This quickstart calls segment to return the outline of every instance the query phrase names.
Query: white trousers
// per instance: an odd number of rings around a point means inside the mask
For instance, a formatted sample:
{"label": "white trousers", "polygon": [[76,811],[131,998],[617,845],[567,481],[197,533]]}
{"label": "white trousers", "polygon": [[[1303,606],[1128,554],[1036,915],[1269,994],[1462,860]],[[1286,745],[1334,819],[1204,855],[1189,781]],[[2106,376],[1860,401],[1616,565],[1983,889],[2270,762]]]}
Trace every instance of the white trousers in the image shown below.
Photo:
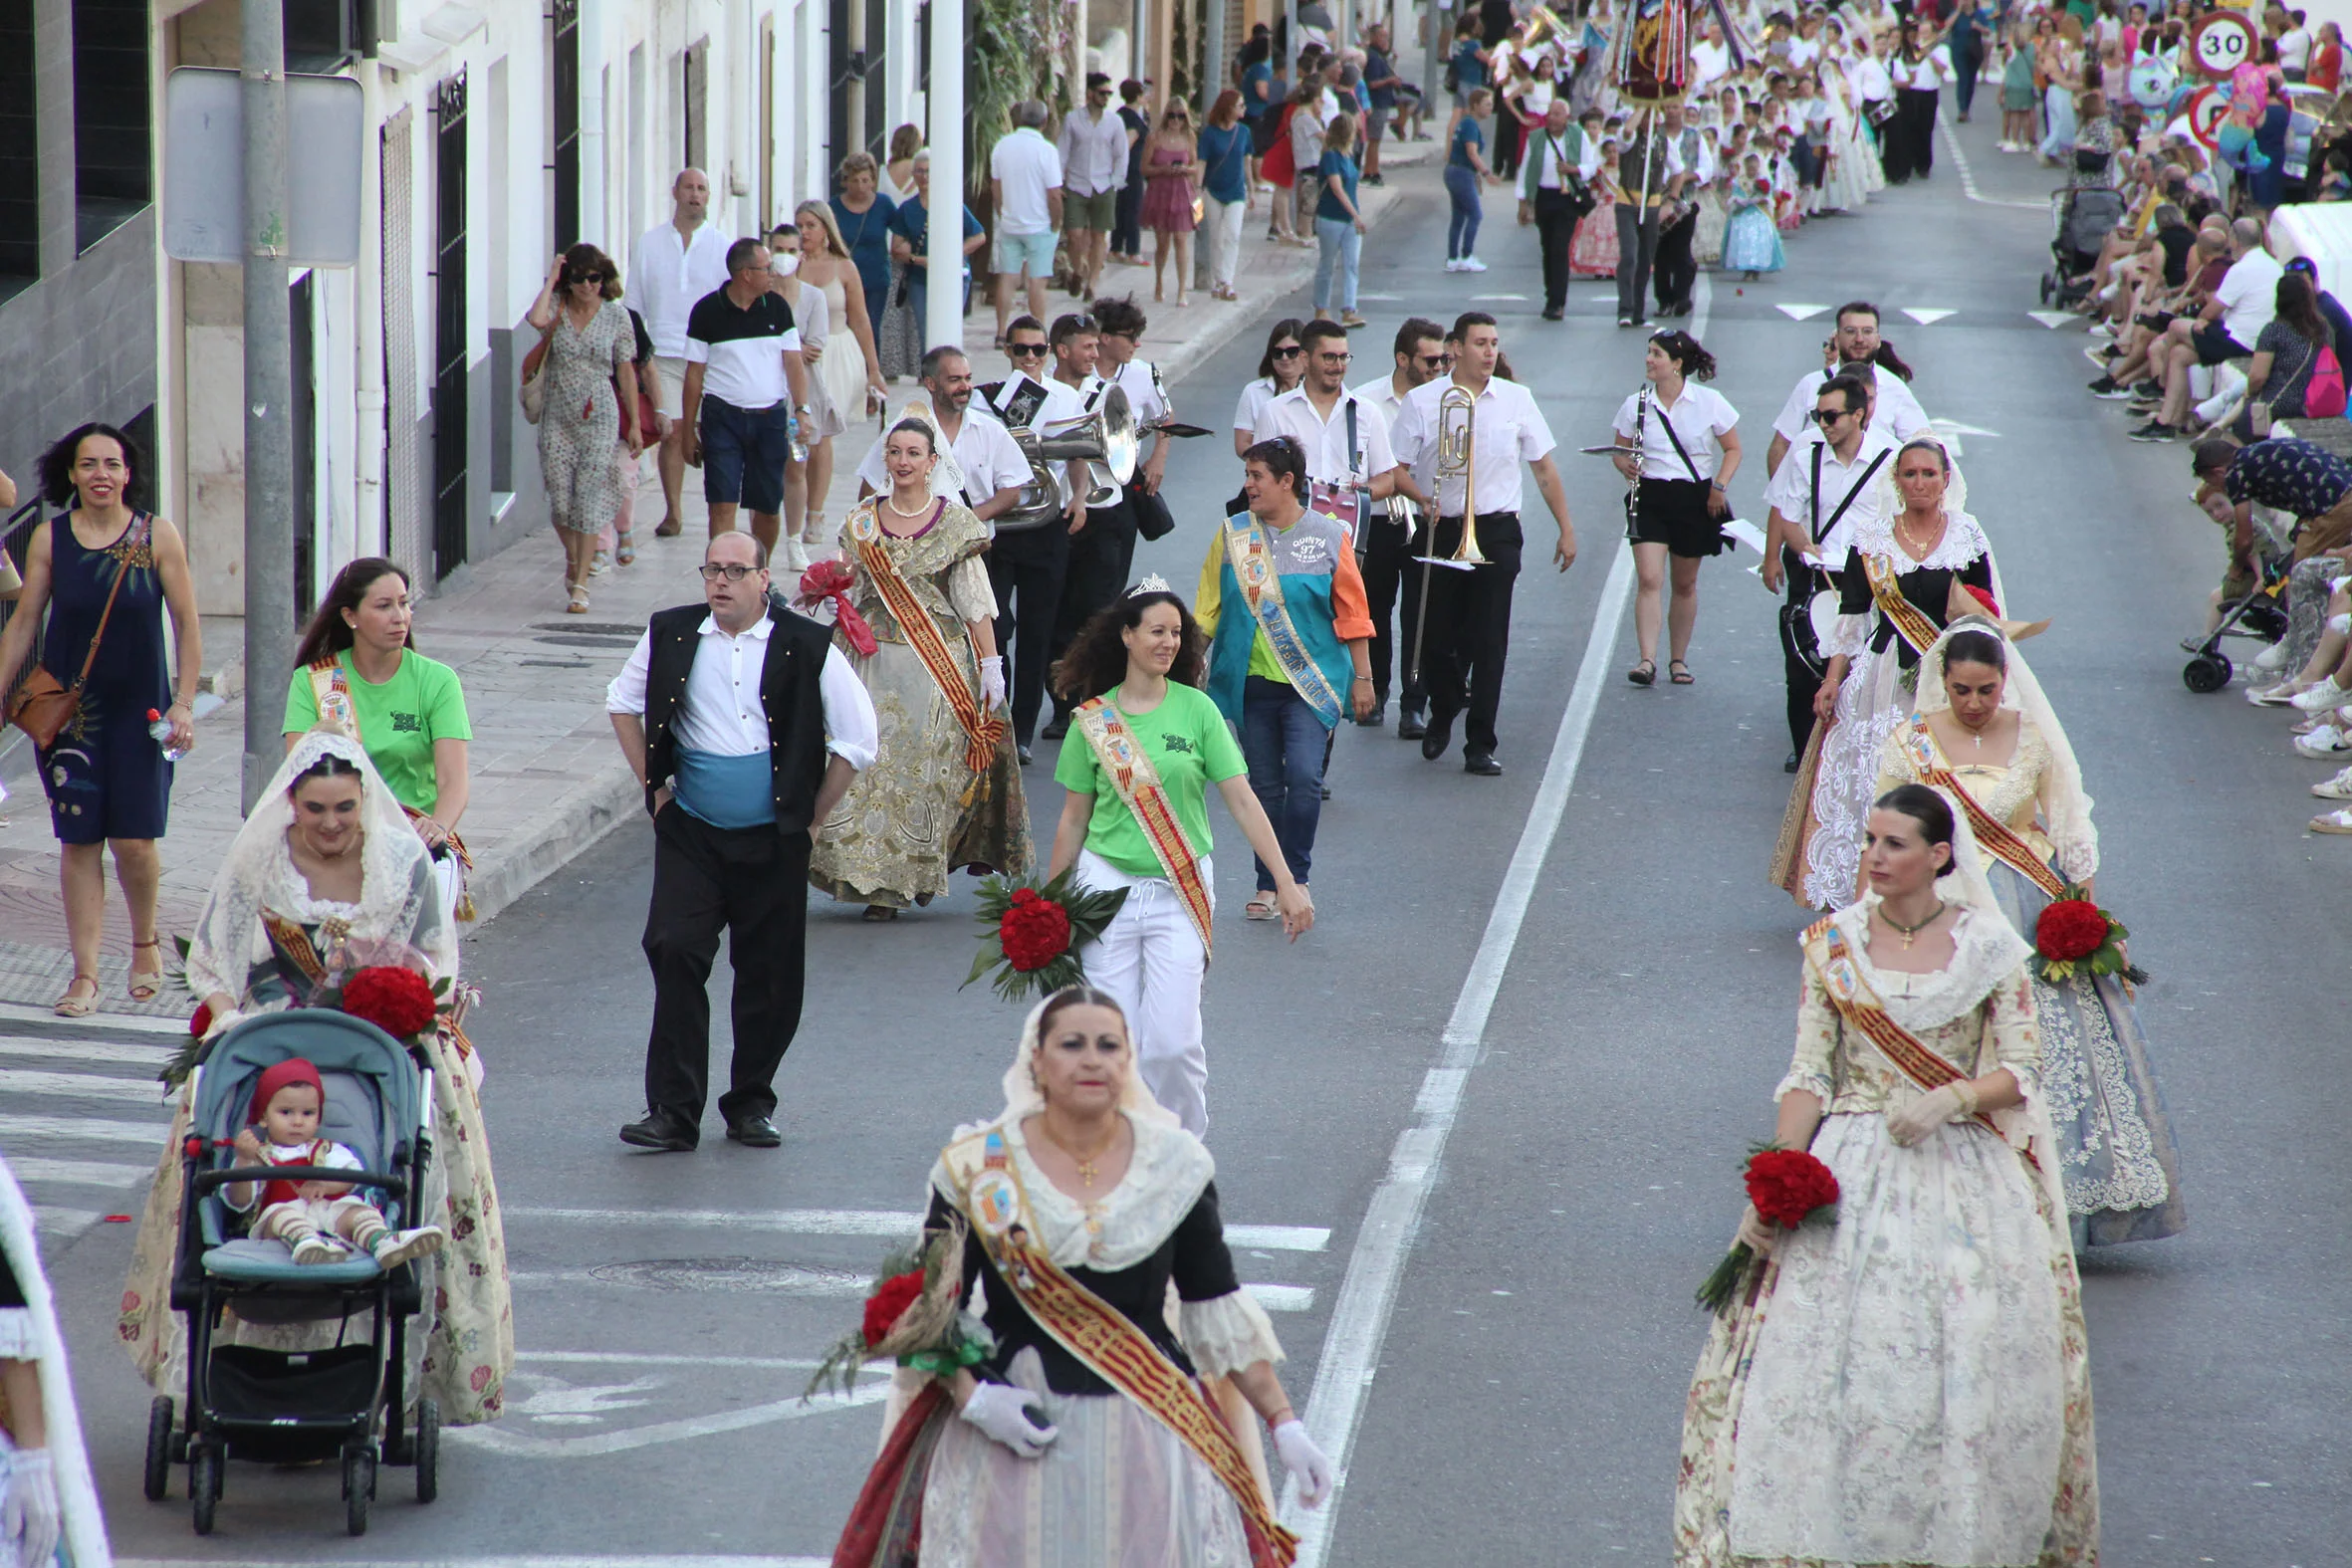
{"label": "white trousers", "polygon": [[[1128,898],[1098,939],[1081,951],[1087,982],[1110,996],[1125,1013],[1144,1086],[1196,1137],[1205,1137],[1207,1069],[1200,1001],[1208,954],[1179,896],[1167,878],[1129,876],[1090,851],[1081,850],[1076,866],[1078,882],[1093,889],[1128,888]],[[1213,876],[1209,857],[1202,858],[1203,881]]]}
{"label": "white trousers", "polygon": [[1226,202],[1209,197],[1203,204],[1212,284],[1230,287],[1235,283],[1246,202],[1242,201]]}

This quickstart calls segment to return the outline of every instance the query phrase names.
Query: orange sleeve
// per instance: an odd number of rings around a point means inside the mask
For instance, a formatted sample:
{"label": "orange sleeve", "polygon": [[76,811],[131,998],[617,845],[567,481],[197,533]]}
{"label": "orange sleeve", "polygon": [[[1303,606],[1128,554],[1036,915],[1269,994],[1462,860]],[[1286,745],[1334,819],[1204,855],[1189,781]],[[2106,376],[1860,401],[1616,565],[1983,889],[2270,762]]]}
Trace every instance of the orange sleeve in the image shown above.
{"label": "orange sleeve", "polygon": [[1366,592],[1361,578],[1351,542],[1340,550],[1332,574],[1332,604],[1335,635],[1342,641],[1354,641],[1370,638],[1374,633],[1374,624],[1369,614]]}

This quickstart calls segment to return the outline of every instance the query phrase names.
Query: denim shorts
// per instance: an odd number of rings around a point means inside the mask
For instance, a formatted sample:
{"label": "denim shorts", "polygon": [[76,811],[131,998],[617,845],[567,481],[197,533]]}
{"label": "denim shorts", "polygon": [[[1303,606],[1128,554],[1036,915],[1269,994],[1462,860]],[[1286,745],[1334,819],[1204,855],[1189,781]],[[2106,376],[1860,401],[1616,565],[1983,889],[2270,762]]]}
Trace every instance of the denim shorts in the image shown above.
{"label": "denim shorts", "polygon": [[1033,278],[1042,282],[1052,278],[1058,237],[1053,230],[1023,235],[1000,234],[996,237],[994,257],[996,272],[1017,277],[1025,271]]}
{"label": "denim shorts", "polygon": [[783,512],[785,469],[789,458],[792,422],[790,405],[781,402],[762,409],[743,409],[706,395],[700,403],[699,419],[706,504],[738,504],[752,512],[773,515]]}

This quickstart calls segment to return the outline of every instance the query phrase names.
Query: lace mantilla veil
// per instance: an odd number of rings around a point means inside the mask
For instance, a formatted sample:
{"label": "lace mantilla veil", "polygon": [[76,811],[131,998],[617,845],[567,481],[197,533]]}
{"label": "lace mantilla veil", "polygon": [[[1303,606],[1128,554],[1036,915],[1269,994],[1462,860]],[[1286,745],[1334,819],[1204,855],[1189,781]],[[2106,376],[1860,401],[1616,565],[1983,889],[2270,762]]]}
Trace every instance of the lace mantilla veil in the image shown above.
{"label": "lace mantilla veil", "polygon": [[1977,631],[1993,637],[2004,645],[2006,668],[2001,707],[2016,712],[2036,727],[2051,752],[2052,763],[2043,784],[2041,804],[2046,828],[2063,874],[2078,882],[2096,873],[2099,863],[2098,839],[2091,815],[2093,801],[2085,790],[2078,761],[2041,687],[2015,644],[1991,617],[1971,616],[1954,621],[1922,659],[1917,708],[1922,716],[1950,710],[1944,677],[1951,639],[1962,631]]}
{"label": "lace mantilla veil", "polygon": [[198,998],[221,992],[243,1003],[251,963],[267,952],[261,917],[265,908],[288,917],[310,901],[303,876],[294,868],[286,837],[294,822],[292,784],[325,757],[338,757],[357,767],[360,786],[362,892],[357,906],[334,906],[338,917],[349,921],[349,939],[412,945],[439,977],[457,973],[456,934],[446,921],[438,919],[438,891],[427,850],[359,743],[339,729],[324,724],[301,737],[263,790],[217,874],[193,936],[187,962],[188,984]]}

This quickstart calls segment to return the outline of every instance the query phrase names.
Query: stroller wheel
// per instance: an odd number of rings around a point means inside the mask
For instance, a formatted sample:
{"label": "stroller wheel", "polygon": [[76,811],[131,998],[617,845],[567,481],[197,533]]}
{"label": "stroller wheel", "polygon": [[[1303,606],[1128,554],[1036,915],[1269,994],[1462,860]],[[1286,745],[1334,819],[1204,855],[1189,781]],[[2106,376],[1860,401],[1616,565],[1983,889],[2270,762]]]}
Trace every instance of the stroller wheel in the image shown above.
{"label": "stroller wheel", "polygon": [[430,1503],[436,1499],[438,1490],[437,1461],[439,1420],[437,1402],[430,1399],[419,1400],[412,1448],[417,1498],[422,1503]]}
{"label": "stroller wheel", "polygon": [[363,1535],[367,1529],[369,1506],[374,1494],[376,1469],[376,1457],[372,1448],[356,1447],[346,1451],[343,1480],[347,1513],[347,1530],[353,1537]]}
{"label": "stroller wheel", "polygon": [[2045,272],[2041,277],[2039,283],[2039,297],[2042,304],[2047,305],[2051,300],[2055,284],[2052,274]]}
{"label": "stroller wheel", "polygon": [[2230,682],[2234,673],[2232,663],[2224,656],[2214,654],[2192,659],[2185,667],[2183,673],[2184,682],[2191,691],[2202,695],[2222,691]]}
{"label": "stroller wheel", "polygon": [[144,1470],[144,1494],[150,1502],[163,1500],[167,1494],[174,1415],[173,1402],[169,1397],[157,1397],[151,1402]]}
{"label": "stroller wheel", "polygon": [[213,1531],[215,1510],[222,1484],[222,1457],[217,1446],[190,1444],[190,1489],[194,1528],[198,1535],[209,1535]]}

